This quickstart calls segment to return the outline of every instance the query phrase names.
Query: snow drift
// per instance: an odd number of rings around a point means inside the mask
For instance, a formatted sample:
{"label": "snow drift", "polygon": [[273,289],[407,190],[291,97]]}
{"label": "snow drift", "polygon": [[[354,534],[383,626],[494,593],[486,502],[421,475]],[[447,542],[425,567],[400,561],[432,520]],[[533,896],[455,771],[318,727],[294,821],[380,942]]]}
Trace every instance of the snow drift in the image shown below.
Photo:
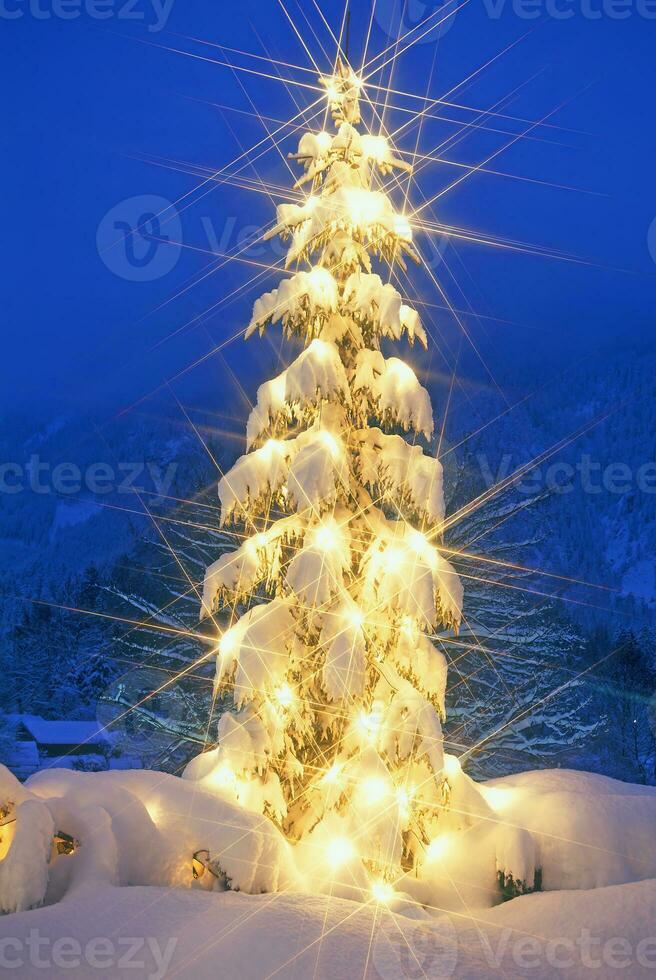
{"label": "snow drift", "polygon": [[[248,893],[323,892],[370,903],[371,897],[357,863],[343,865],[338,876],[327,874],[321,842],[309,840],[297,848],[288,843],[269,818],[235,801],[232,786],[217,779],[209,752],[205,772],[197,763],[187,779],[146,771],[85,773],[57,770],[38,772],[24,787],[0,766],[0,813],[5,814],[0,829],[0,906],[5,913],[78,898],[103,886],[153,886],[243,891]],[[460,911],[489,907],[501,902],[500,881],[533,881],[537,870],[544,891],[603,888],[656,877],[656,789],[626,784],[605,777],[570,771],[550,771],[519,774],[476,785],[447,757],[453,791],[438,854],[427,852],[417,871],[397,881],[385,904],[403,913],[423,906]],[[60,833],[74,840],[73,853],[60,853],[51,840]]]}

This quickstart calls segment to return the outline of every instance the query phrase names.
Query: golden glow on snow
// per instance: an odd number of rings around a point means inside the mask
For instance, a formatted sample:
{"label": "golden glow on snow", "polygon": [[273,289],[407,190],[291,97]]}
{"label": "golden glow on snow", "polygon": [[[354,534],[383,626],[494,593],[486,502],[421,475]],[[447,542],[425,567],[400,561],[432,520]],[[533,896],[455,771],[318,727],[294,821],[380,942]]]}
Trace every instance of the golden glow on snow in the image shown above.
{"label": "golden glow on snow", "polygon": [[447,854],[451,847],[452,842],[448,834],[442,834],[430,842],[426,850],[426,856],[428,861],[432,862],[440,860]]}
{"label": "golden glow on snow", "polygon": [[372,887],[372,894],[375,901],[381,904],[387,904],[394,898],[394,889],[386,882],[382,880],[381,881],[375,882]]}
{"label": "golden glow on snow", "polygon": [[275,689],[275,695],[278,702],[281,707],[286,708],[290,707],[294,700],[294,694],[289,684],[285,683]]}
{"label": "golden glow on snow", "polygon": [[337,540],[335,529],[327,525],[323,525],[318,527],[313,536],[313,541],[321,550],[328,551],[335,547]]}
{"label": "golden glow on snow", "polygon": [[363,779],[360,785],[362,796],[367,805],[375,805],[379,803],[388,795],[389,787],[388,781],[384,778],[380,776],[371,776]]}
{"label": "golden glow on snow", "polygon": [[340,779],[343,769],[343,763],[334,763],[326,772],[323,776],[321,782],[328,784],[335,784]]}
{"label": "golden glow on snow", "polygon": [[224,633],[219,642],[219,653],[221,657],[228,657],[234,652],[237,646],[237,638],[234,630],[230,629]]}
{"label": "golden glow on snow", "polygon": [[0,827],[0,861],[4,859],[8,853],[15,833],[16,825],[16,821],[7,823]]}
{"label": "golden glow on snow", "polygon": [[334,435],[327,430],[323,429],[320,432],[321,439],[330,451],[332,457],[335,458],[340,454],[340,446]]}
{"label": "golden glow on snow", "polygon": [[330,842],[326,849],[326,858],[331,867],[335,868],[340,866],[355,856],[355,848],[349,839],[345,837],[337,837]]}

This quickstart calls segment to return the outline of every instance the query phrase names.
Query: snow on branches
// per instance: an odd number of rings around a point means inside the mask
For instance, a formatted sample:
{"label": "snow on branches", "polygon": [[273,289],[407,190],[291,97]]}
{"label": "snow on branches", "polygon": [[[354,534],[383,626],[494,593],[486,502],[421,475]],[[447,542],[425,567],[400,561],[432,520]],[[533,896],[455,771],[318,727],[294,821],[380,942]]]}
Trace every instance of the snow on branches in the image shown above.
{"label": "snow on branches", "polygon": [[289,652],[292,643],[294,623],[289,603],[281,599],[275,599],[270,603],[256,606],[239,619],[237,623],[224,633],[220,641],[217,660],[216,684],[219,688],[227,679],[231,682],[237,707],[273,690],[284,680],[288,668]]}
{"label": "snow on branches", "polygon": [[413,166],[394,156],[388,139],[381,135],[362,135],[349,123],[343,122],[334,136],[326,132],[303,134],[299,142],[297,154],[290,154],[290,158],[298,160],[304,165],[306,172],[295,184],[295,189],[322,176],[338,165],[345,163],[355,170],[359,170],[358,176],[362,183],[366,183],[370,175],[370,168],[374,164],[384,176],[396,168],[410,174]]}
{"label": "snow on branches", "polygon": [[310,527],[304,538],[303,545],[290,561],[285,577],[285,584],[294,594],[301,606],[309,609],[322,607],[332,596],[344,591],[345,582],[344,577],[351,564],[350,534],[347,525],[337,523],[333,517]]}
{"label": "snow on branches", "polygon": [[[211,760],[191,766],[204,784],[222,785],[238,804],[271,817],[289,838],[336,855],[352,851],[359,861],[358,881],[394,876],[403,860],[410,866],[429,839],[447,794],[441,730],[446,682],[446,659],[429,639],[435,628],[459,628],[464,593],[455,569],[441,556],[439,537],[444,519],[443,473],[440,462],[397,432],[410,430],[430,440],[435,429],[429,395],[410,366],[397,356],[383,357],[381,342],[428,343],[418,312],[405,304],[398,289],[370,268],[375,255],[403,268],[402,255],[415,255],[410,224],[374,182],[374,174],[409,169],[393,154],[386,138],[357,133],[357,88],[348,68],[339,71],[328,90],[338,132],[304,134],[295,157],[305,168],[297,186],[313,185],[304,201],[279,205],[274,233],[289,243],[286,264],[309,263],[255,302],[246,337],[277,323],[305,347],[285,370],[260,386],[247,425],[247,451],[220,480],[221,521],[243,526],[243,542],[208,568],[202,597],[205,614],[229,607],[231,624],[218,641],[216,691],[225,703]],[[349,846],[332,839],[339,830]]]}
{"label": "snow on branches", "polygon": [[364,630],[364,615],[348,594],[342,594],[338,602],[329,609],[323,618],[323,626],[321,634],[321,644],[325,651],[325,658],[322,676],[322,687],[330,701],[351,701],[361,697],[364,693],[366,680],[366,649],[367,645]]}
{"label": "snow on branches", "polygon": [[287,268],[295,262],[309,259],[313,254],[322,249],[340,232],[345,232],[357,242],[388,260],[395,260],[405,270],[404,254],[419,262],[418,255],[412,243],[412,230],[406,217],[396,212],[389,199],[383,192],[363,188],[352,168],[344,167],[335,189],[325,197],[310,196],[302,205],[282,204],[277,207],[277,223],[263,236],[265,241],[278,235],[285,241],[292,239],[286,260]]}
{"label": "snow on branches", "polygon": [[247,425],[247,443],[249,447],[257,440],[280,424],[309,415],[321,399],[341,399],[350,403],[350,390],[344,367],[337,347],[332,343],[315,338],[304,351],[279,375],[259,387],[256,404],[249,417]]}
{"label": "snow on branches", "polygon": [[426,349],[427,339],[418,314],[402,302],[400,293],[389,283],[383,284],[379,275],[358,273],[350,274],[344,285],[343,297],[347,312],[351,313],[359,324],[367,325],[367,335],[400,340],[404,330],[412,344],[416,338]]}
{"label": "snow on branches", "polygon": [[410,344],[417,340],[426,348],[427,338],[418,313],[403,302],[400,293],[391,283],[383,283],[378,274],[355,272],[348,276],[342,288],[330,271],[322,266],[316,265],[307,272],[301,271],[290,278],[283,280],[279,287],[259,297],[254,304],[251,320],[245,334],[246,340],[256,331],[263,333],[267,325],[281,322],[286,335],[296,334],[307,340],[323,336],[331,315],[339,312],[347,321],[351,317],[361,329],[355,332],[354,336],[370,339],[387,338],[399,341],[405,331]]}
{"label": "snow on branches", "polygon": [[413,370],[405,362],[395,357],[385,359],[380,352],[365,349],[357,353],[353,392],[365,391],[368,396],[369,405],[368,409],[371,414],[377,414],[381,421],[391,425],[399,425],[406,429],[413,429],[430,440],[434,427],[430,398],[426,389],[421,386]]}
{"label": "snow on branches", "polygon": [[373,427],[357,433],[359,444],[359,470],[362,481],[371,491],[377,492],[385,499],[392,498],[401,508],[405,503],[413,513],[426,516],[429,521],[439,525],[444,517],[443,471],[441,463],[435,458],[425,455],[420,446],[411,446],[399,435],[388,435]]}
{"label": "snow on branches", "polygon": [[462,585],[456,571],[423,534],[399,522],[385,522],[364,554],[361,567],[363,604],[367,607],[385,610],[393,615],[406,616],[416,622],[421,629],[429,629],[441,622],[457,628],[461,621],[463,594]]}
{"label": "snow on branches", "polygon": [[266,325],[281,321],[287,335],[297,333],[311,339],[320,333],[321,327],[330,314],[338,309],[339,295],[338,284],[330,272],[321,266],[316,266],[308,272],[301,271],[289,279],[283,280],[279,287],[263,295],[255,302],[251,320],[245,334],[246,340],[257,330],[263,334]]}

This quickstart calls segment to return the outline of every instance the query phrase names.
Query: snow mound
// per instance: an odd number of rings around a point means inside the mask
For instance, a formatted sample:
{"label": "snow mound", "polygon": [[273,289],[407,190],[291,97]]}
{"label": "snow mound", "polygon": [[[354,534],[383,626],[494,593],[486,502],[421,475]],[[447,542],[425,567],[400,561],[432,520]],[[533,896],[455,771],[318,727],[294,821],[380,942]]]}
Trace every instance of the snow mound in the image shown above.
{"label": "snow mound", "polygon": [[[24,787],[0,766],[0,809],[4,826],[0,826],[0,906],[5,913],[95,895],[99,889],[139,885],[243,891],[251,894],[293,891],[358,899],[368,909],[375,893],[363,877],[327,876],[324,844],[317,839],[295,847],[288,843],[263,811],[280,811],[280,793],[272,780],[242,785],[243,798],[236,795],[235,782],[217,763],[216,749],[196,758],[182,778],[149,771],[89,773],[54,770],[37,773]],[[656,789],[626,784],[605,777],[568,771],[530,772],[477,785],[463,773],[456,758],[444,759],[450,790],[448,803],[439,816],[439,834],[426,850],[417,875],[408,875],[395,882],[384,902],[394,911],[424,915],[423,908],[449,910],[462,917],[500,904],[499,883],[541,887],[546,892],[590,892],[656,878]],[[249,751],[263,758],[263,745],[243,741],[259,737],[243,723],[232,746],[231,762],[238,768],[238,752]],[[402,705],[392,750],[403,754],[407,717],[422,706]],[[52,835],[72,841],[73,854],[51,847]],[[396,819],[379,807],[377,834]],[[364,847],[373,830],[364,821],[356,844]],[[434,733],[422,729],[427,754],[438,741]],[[532,908],[524,897],[509,904]],[[230,732],[221,733],[226,749],[231,745]],[[529,902],[545,901],[547,896],[532,895]],[[335,693],[339,696],[341,682],[335,673]]]}
{"label": "snow mound", "polygon": [[[630,977],[634,980],[653,977],[656,958],[653,936],[656,917],[656,881],[572,893],[561,892],[527,896],[482,914],[451,915],[437,911],[431,915],[411,918],[372,903],[364,907],[340,898],[282,894],[253,896],[227,893],[181,892],[160,888],[99,889],[84,899],[0,919],[0,943],[7,939],[6,956],[16,964],[13,974],[24,980],[87,980],[103,962],[105,975],[120,980],[190,976],[197,980],[260,980],[272,976],[285,980],[311,977],[315,980],[407,980],[411,978],[450,978],[529,977],[538,980]],[[30,962],[30,932],[38,929],[40,962],[50,964],[47,970]],[[55,942],[65,935],[72,943],[59,958]],[[103,937],[102,953],[96,944],[98,935]]]}
{"label": "snow mound", "polygon": [[[271,821],[259,814],[245,810],[228,801],[225,796],[168,774],[144,771],[85,773],[62,770],[43,771],[32,777],[24,788],[0,765],[0,807],[15,806],[15,831],[0,865],[0,907],[5,913],[55,901],[81,891],[111,885],[150,885],[190,887],[193,882],[192,865],[196,852],[207,852],[207,863],[214,864],[230,887],[252,893],[275,891],[293,885],[291,849]],[[52,832],[65,832],[76,841],[72,855],[51,855]],[[205,877],[212,884],[221,880],[208,873]]]}

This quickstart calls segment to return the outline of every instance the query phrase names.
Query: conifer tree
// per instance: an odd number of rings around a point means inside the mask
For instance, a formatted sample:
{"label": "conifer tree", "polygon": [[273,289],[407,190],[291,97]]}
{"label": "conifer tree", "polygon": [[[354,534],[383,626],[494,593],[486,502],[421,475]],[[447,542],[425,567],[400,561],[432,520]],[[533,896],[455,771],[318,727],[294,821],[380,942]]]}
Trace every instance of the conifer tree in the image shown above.
{"label": "conifer tree", "polygon": [[304,133],[293,158],[304,170],[294,189],[308,194],[300,204],[281,204],[268,238],[278,234],[288,245],[286,267],[296,271],[256,301],[245,338],[280,324],[285,336],[304,348],[283,372],[260,386],[247,426],[247,451],[220,480],[221,523],[243,533],[241,546],[209,566],[204,585],[204,614],[229,613],[231,621],[218,642],[216,689],[233,706],[219,718],[218,748],[193,761],[187,774],[225,787],[243,807],[271,816],[291,840],[312,842],[336,865],[353,859],[381,884],[414,865],[436,834],[439,812],[449,794],[449,771],[458,761],[444,757],[442,731],[447,663],[431,638],[437,629],[457,628],[461,619],[462,583],[439,549],[444,510],[441,463],[427,451],[435,429],[429,395],[407,362],[380,350],[386,341],[428,345],[420,317],[389,280],[409,257],[419,262],[407,217],[396,212],[380,178],[411,168],[395,157],[386,137],[360,133],[359,82],[351,68],[341,63],[332,77],[322,79],[336,132]]}

